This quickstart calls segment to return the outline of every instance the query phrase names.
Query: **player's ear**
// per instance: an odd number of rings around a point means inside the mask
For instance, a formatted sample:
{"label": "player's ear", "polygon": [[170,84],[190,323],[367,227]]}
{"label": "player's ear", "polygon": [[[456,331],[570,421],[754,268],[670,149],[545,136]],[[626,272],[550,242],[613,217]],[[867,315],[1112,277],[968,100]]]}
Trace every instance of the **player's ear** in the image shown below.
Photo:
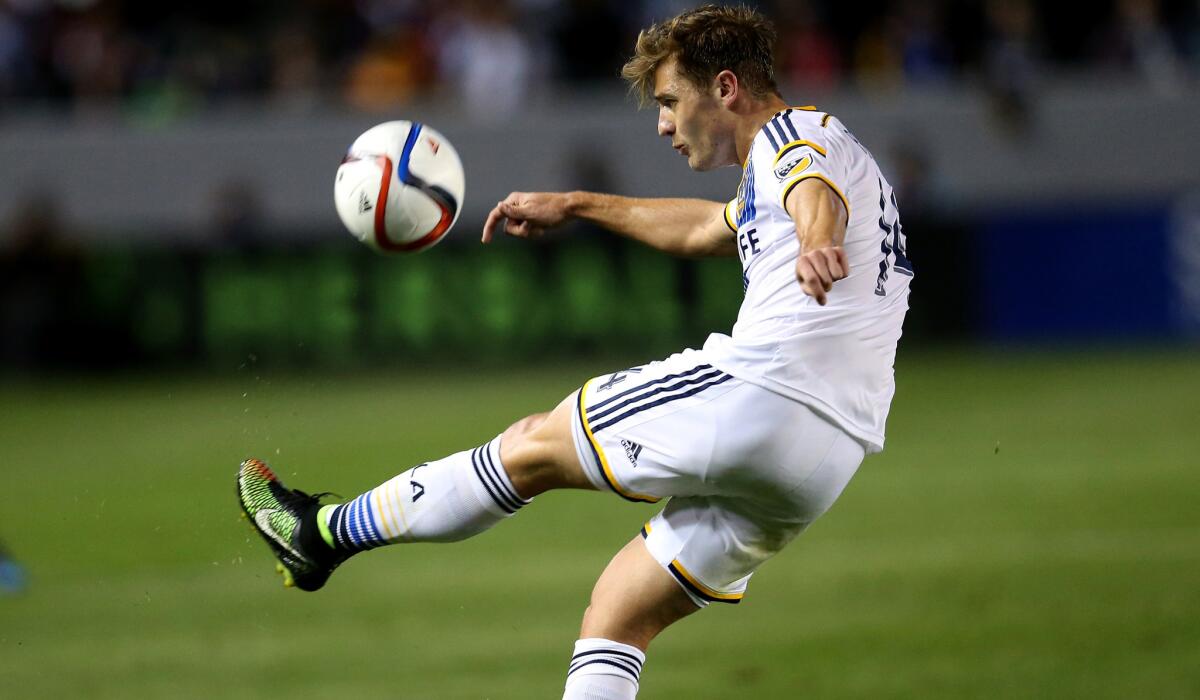
{"label": "player's ear", "polygon": [[727,69],[718,73],[714,79],[714,86],[717,92],[717,97],[727,106],[735,100],[740,90],[740,86],[736,75],[731,71]]}

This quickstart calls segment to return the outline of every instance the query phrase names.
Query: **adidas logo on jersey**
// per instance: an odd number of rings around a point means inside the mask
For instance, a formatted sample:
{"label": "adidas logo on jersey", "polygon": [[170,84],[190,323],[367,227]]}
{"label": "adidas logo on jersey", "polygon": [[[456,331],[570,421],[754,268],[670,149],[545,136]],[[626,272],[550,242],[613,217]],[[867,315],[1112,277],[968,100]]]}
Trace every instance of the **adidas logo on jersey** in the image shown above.
{"label": "adidas logo on jersey", "polygon": [[642,445],[621,438],[620,442],[632,466],[637,468],[637,460],[643,448]]}
{"label": "adidas logo on jersey", "polygon": [[358,205],[358,210],[360,214],[372,209],[373,207],[368,195],[363,191],[360,195]]}

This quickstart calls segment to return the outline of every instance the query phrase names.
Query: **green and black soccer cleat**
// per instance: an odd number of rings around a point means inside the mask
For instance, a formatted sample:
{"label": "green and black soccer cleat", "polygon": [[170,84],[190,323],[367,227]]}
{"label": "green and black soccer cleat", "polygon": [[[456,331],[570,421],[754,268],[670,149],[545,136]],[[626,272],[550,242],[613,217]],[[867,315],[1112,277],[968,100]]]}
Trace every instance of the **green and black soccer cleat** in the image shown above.
{"label": "green and black soccer cleat", "polygon": [[238,497],[245,516],[270,547],[278,560],[276,569],[284,576],[284,586],[315,592],[323,586],[331,574],[350,554],[330,548],[321,537],[316,520],[322,494],[310,495],[298,490],[285,488],[263,461],[252,458],[241,463],[238,475]]}

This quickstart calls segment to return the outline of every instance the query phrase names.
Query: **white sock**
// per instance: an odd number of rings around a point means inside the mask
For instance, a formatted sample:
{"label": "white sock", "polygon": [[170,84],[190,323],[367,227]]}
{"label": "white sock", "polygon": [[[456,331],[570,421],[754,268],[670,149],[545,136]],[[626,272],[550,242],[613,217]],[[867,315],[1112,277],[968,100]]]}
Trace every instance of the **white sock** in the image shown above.
{"label": "white sock", "polygon": [[638,692],[640,673],[645,661],[645,655],[640,649],[626,644],[599,638],[577,640],[569,668],[563,700],[634,700]]}
{"label": "white sock", "polygon": [[466,539],[487,529],[510,516],[530,501],[519,497],[500,460],[500,437],[482,446],[413,468],[344,504],[323,508],[321,514],[336,547],[349,550],[363,550],[398,542],[448,542]]}

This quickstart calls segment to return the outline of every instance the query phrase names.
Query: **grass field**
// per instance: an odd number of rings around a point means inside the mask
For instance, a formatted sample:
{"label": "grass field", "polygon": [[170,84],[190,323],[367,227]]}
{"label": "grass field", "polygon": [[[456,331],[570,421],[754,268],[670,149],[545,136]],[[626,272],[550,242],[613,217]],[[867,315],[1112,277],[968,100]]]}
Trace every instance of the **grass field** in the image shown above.
{"label": "grass field", "polygon": [[[281,589],[267,549],[238,517],[233,474],[244,455],[263,455],[291,485],[352,496],[413,464],[481,443],[521,414],[547,408],[586,377],[611,367],[596,364],[469,374],[434,372],[377,376],[279,375],[247,369],[211,378],[41,381],[0,386],[0,536],[28,567],[32,586],[23,596],[0,597],[0,698],[296,698],[369,697],[490,700],[558,698],[581,611],[596,574],[654,510],[600,494],[548,494],[512,521],[465,544],[395,546],[348,562],[325,590],[313,596]],[[644,673],[641,698],[1200,698],[1200,361],[1194,351],[1094,354],[902,354],[886,453],[869,458],[834,510],[757,575],[742,606],[718,606],[681,622],[654,644]]]}

